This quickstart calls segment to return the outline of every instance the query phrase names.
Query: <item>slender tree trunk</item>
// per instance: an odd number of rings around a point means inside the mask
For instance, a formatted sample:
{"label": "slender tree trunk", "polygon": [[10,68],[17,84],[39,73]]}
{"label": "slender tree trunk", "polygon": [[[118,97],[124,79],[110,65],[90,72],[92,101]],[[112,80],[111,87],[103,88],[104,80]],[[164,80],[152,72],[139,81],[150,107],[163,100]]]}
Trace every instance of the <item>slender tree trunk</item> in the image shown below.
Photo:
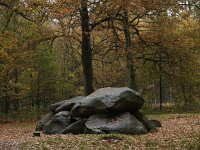
{"label": "slender tree trunk", "polygon": [[[162,101],[163,94],[162,81],[161,68],[160,70],[159,81],[159,85],[160,97],[159,95],[160,99],[159,97],[160,101],[160,112],[162,110],[163,100]],[[159,68],[160,68],[160,67],[159,66]]]}
{"label": "slender tree trunk", "polygon": [[31,91],[29,95],[29,99],[31,100],[31,106],[34,107],[35,106],[34,99],[34,94],[32,82],[32,79],[33,77],[31,72],[30,74],[31,84],[30,82],[31,86]]}
{"label": "slender tree trunk", "polygon": [[182,93],[184,101],[184,107],[187,112],[188,110],[188,100],[186,94],[186,88],[185,90],[186,87],[184,83],[183,79],[181,79],[181,85]]}
{"label": "slender tree trunk", "polygon": [[172,87],[170,85],[169,92],[169,102],[172,103]]}
{"label": "slender tree trunk", "polygon": [[129,30],[128,19],[128,15],[126,11],[124,13],[123,20],[124,36],[125,34],[126,45],[125,49],[126,55],[127,66],[128,74],[128,87],[132,89],[137,91],[136,78],[136,76],[135,71],[136,73],[135,67],[133,63],[132,57],[130,52],[131,44],[132,46],[131,39],[131,38]]}
{"label": "slender tree trunk", "polygon": [[40,97],[41,99],[40,94],[40,73],[38,73],[37,86],[37,96],[35,104],[39,110],[40,107]]}
{"label": "slender tree trunk", "polygon": [[3,99],[3,112],[7,114],[8,114],[8,112],[10,108],[9,98],[8,91],[8,81],[9,83],[8,76],[9,76],[7,72],[5,76],[4,75],[3,88],[3,94],[4,92]]}
{"label": "slender tree trunk", "polygon": [[186,95],[187,95],[186,92],[186,81],[184,81],[185,77],[185,72],[186,74],[184,67],[182,65],[182,58],[180,61],[181,76],[181,86],[180,84],[181,88],[181,93],[182,91],[181,96],[182,94],[184,102],[184,106],[183,106],[186,111],[188,111],[188,99]]}
{"label": "slender tree trunk", "polygon": [[6,90],[8,90],[7,85],[4,85],[4,89],[5,95],[3,97],[3,112],[7,114],[8,114],[9,108],[10,108],[9,101],[8,91]]}
{"label": "slender tree trunk", "polygon": [[160,109],[161,112],[163,104],[163,98],[162,100],[163,96],[163,90],[162,77],[162,65],[161,60],[162,62],[161,58],[162,60],[161,55],[161,51],[159,57],[160,57],[159,68],[159,91],[160,97],[159,95]]}
{"label": "slender tree trunk", "polygon": [[[19,108],[19,101],[18,97],[19,93],[18,87],[15,87],[14,91],[15,93],[13,104],[14,104],[14,109],[16,112]],[[15,80],[15,84],[19,83],[18,82],[18,72],[16,68],[14,72]]]}
{"label": "slender tree trunk", "polygon": [[4,113],[8,114],[9,108],[9,103],[8,94],[6,93],[3,100],[3,107]]}
{"label": "slender tree trunk", "polygon": [[81,18],[82,36],[82,64],[83,68],[84,82],[84,91],[85,95],[89,95],[90,94],[94,91],[93,84],[93,75],[92,58],[92,51],[90,41],[90,35],[89,18],[87,5],[87,1],[86,0],[82,0],[81,4],[81,8],[80,12]]}

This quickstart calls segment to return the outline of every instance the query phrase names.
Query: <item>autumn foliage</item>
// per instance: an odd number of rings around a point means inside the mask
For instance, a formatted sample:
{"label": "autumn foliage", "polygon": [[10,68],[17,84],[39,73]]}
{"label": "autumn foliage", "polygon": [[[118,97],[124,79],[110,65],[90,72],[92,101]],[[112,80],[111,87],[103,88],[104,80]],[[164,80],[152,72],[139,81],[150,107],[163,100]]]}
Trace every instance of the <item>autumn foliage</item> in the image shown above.
{"label": "autumn foliage", "polygon": [[146,100],[149,104],[161,102],[162,103],[172,103],[178,106],[184,106],[185,110],[196,107],[199,102],[199,88],[200,82],[199,78],[200,72],[199,64],[200,48],[200,34],[199,5],[198,1],[176,1],[168,0],[164,1],[154,0],[118,0],[112,1],[98,0],[94,1],[80,0],[56,0],[52,1],[42,0],[0,0],[0,99],[1,111],[6,113],[10,110],[18,110],[22,107],[29,107],[46,108],[47,104],[60,100],[70,98],[77,95],[88,95],[96,89],[101,87],[114,86],[116,87],[127,86],[142,93]]}

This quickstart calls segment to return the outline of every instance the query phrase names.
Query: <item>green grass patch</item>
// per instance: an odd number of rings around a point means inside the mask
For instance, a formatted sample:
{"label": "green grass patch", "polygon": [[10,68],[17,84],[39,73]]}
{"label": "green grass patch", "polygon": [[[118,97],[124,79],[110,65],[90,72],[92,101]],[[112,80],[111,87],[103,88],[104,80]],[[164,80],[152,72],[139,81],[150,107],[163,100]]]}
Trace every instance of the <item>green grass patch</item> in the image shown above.
{"label": "green grass patch", "polygon": [[142,107],[142,112],[145,114],[153,114],[157,115],[168,114],[172,114],[177,113],[175,114],[190,113],[200,113],[200,102],[198,103],[196,103],[192,105],[194,107],[191,107],[186,110],[187,109],[183,106],[177,106],[173,104],[167,103],[169,104],[163,104],[162,110],[161,111],[159,105],[147,105],[147,104]]}
{"label": "green grass patch", "polygon": [[9,112],[8,114],[2,113],[0,113],[0,123],[5,123],[19,121],[29,121],[38,119],[46,113],[46,111],[39,110],[35,109],[30,110],[32,111],[28,110],[30,111],[26,110],[27,111],[23,110],[19,110],[15,112],[16,111]]}

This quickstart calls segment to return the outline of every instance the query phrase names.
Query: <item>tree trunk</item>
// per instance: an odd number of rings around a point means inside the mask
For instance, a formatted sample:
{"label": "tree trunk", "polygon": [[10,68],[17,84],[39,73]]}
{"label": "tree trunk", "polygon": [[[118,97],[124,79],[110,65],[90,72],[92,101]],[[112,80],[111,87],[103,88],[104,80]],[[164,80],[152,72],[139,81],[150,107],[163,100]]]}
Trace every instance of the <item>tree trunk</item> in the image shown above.
{"label": "tree trunk", "polygon": [[3,99],[3,112],[7,114],[8,114],[8,112],[10,108],[10,104],[8,90],[8,85],[9,79],[8,78],[9,76],[7,72],[5,76],[4,75],[3,88],[3,94],[4,92]]}
{"label": "tree trunk", "polygon": [[189,106],[188,101],[188,99],[186,95],[186,87],[184,83],[183,79],[181,79],[181,85],[182,93],[184,101],[184,107],[185,111],[188,111],[188,106],[189,108],[188,104]]}
{"label": "tree trunk", "polygon": [[[14,105],[14,109],[16,112],[19,108],[19,101],[18,94],[19,96],[19,91],[18,87],[15,87],[14,92],[15,92],[13,104]],[[18,82],[18,72],[16,68],[14,71],[15,81],[15,86]]]}
{"label": "tree trunk", "polygon": [[162,77],[161,70],[161,66],[159,67],[160,69],[159,82],[159,90],[160,96],[159,97],[160,101],[159,99],[160,103],[160,112],[162,109],[163,101],[162,96],[163,98],[163,92],[162,88],[163,90],[162,81]]}
{"label": "tree trunk", "polygon": [[8,114],[9,108],[9,103],[8,94],[6,93],[3,100],[3,112],[6,114]]}
{"label": "tree trunk", "polygon": [[136,79],[135,68],[134,64],[133,63],[132,57],[130,52],[131,44],[132,46],[131,39],[131,38],[129,30],[128,19],[128,15],[126,11],[124,12],[123,21],[123,26],[125,38],[126,44],[125,50],[126,54],[127,67],[128,73],[128,87],[132,89],[137,91]]}
{"label": "tree trunk", "polygon": [[5,95],[3,97],[3,112],[7,114],[8,114],[8,113],[10,106],[8,92],[8,88],[6,84],[4,84],[4,91]]}
{"label": "tree trunk", "polygon": [[38,73],[37,86],[37,97],[35,103],[35,104],[37,107],[38,110],[40,107],[40,98],[41,100],[40,93],[40,73]]}
{"label": "tree trunk", "polygon": [[161,112],[163,105],[163,98],[162,100],[163,96],[163,89],[162,76],[162,64],[161,60],[162,62],[161,52],[160,50],[159,58],[160,56],[159,67],[159,95],[160,93],[159,97],[160,109]]}
{"label": "tree trunk", "polygon": [[90,43],[90,35],[89,18],[87,5],[87,1],[86,0],[82,0],[81,4],[81,8],[80,12],[81,18],[82,36],[82,64],[83,68],[84,82],[84,91],[85,95],[89,95],[90,94],[94,91],[93,84],[93,75],[92,58],[92,51]]}

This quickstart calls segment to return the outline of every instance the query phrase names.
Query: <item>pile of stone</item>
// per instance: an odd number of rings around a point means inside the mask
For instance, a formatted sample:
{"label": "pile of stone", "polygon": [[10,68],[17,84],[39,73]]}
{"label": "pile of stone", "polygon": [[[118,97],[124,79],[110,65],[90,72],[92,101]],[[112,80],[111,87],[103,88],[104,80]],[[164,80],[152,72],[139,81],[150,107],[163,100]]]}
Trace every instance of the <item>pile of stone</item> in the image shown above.
{"label": "pile of stone", "polygon": [[77,97],[67,100],[52,104],[50,107],[51,113],[45,115],[39,122],[36,127],[36,131],[42,131],[46,134],[66,134],[70,133],[75,134],[91,134],[112,133],[135,134],[145,134],[149,132],[156,131],[156,127],[160,126],[159,122],[155,120],[149,120],[139,111],[144,103],[144,99],[140,95],[140,94],[131,89],[123,87],[121,88],[110,88],[103,88],[96,91],[88,96],[84,97]]}

